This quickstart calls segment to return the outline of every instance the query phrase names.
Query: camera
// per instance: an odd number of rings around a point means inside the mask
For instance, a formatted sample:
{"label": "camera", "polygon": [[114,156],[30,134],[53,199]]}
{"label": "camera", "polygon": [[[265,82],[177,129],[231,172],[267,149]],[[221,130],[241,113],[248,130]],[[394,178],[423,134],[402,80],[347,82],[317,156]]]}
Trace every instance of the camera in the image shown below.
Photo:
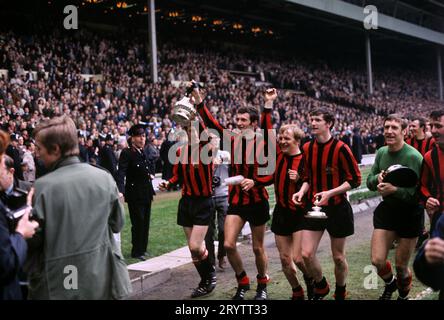
{"label": "camera", "polygon": [[219,187],[221,184],[221,178],[218,176],[213,176],[212,183],[212,185],[213,189]]}
{"label": "camera", "polygon": [[28,208],[27,201],[28,191],[18,188],[14,188],[13,191],[4,198],[3,198],[6,209],[6,216],[8,224],[9,230],[11,233],[15,232],[17,225],[19,221],[26,212]]}

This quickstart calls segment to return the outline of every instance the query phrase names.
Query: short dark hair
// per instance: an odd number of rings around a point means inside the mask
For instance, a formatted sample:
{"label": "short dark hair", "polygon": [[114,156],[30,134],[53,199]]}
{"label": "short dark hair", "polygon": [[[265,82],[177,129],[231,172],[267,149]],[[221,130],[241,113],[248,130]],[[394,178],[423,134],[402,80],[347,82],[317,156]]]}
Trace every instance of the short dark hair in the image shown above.
{"label": "short dark hair", "polygon": [[399,114],[394,113],[389,115],[385,118],[383,123],[385,124],[387,121],[394,121],[400,123],[401,125],[402,130],[406,129],[408,126],[408,121]]}
{"label": "short dark hair", "polygon": [[257,109],[257,108],[250,106],[246,106],[244,107],[240,107],[237,111],[238,114],[243,114],[248,113],[250,118],[250,122],[252,123],[255,121],[259,121],[259,112]]}
{"label": "short dark hair", "polygon": [[328,123],[331,123],[331,128],[334,126],[335,120],[334,114],[326,107],[324,106],[320,106],[322,107],[317,107],[311,110],[309,114],[311,116],[322,116],[323,120],[324,120]]}
{"label": "short dark hair", "polygon": [[434,120],[440,120],[443,115],[444,117],[444,109],[437,109],[439,110],[435,110],[430,113],[430,118]]}
{"label": "short dark hair", "polygon": [[411,120],[412,122],[418,120],[420,128],[426,129],[425,128],[427,121],[424,117],[416,116],[412,117]]}

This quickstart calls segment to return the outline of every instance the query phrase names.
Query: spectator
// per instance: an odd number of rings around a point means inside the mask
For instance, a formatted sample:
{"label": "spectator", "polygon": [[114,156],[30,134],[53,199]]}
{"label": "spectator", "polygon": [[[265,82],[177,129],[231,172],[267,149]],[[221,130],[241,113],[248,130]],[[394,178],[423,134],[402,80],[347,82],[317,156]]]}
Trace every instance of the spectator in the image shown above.
{"label": "spectator", "polygon": [[440,291],[439,299],[444,301],[444,215],[441,215],[437,223],[431,239],[425,242],[418,252],[413,265],[416,275],[420,281],[436,290]]}
{"label": "spectator", "polygon": [[11,143],[8,147],[6,151],[6,154],[12,158],[14,162],[15,176],[18,179],[23,180],[23,174],[21,166],[21,159],[19,151],[17,147],[18,147],[18,139],[16,134],[12,134],[11,137]]}
{"label": "spectator", "polygon": [[[127,268],[112,235],[123,228],[124,210],[119,198],[117,187],[111,175],[105,171],[80,162],[76,126],[67,115],[42,122],[34,130],[37,152],[49,172],[43,177],[36,181],[33,214],[44,222],[42,230],[39,234],[40,241],[34,244],[33,255],[29,272],[30,280],[29,295],[31,299],[119,299],[127,297],[131,290]],[[68,265],[76,267],[76,290],[71,290],[64,285]]]}
{"label": "spectator", "polygon": [[100,149],[99,154],[100,165],[104,168],[112,175],[115,180],[117,176],[117,168],[118,160],[115,154],[113,149],[114,141],[113,137],[109,134],[105,137],[106,144]]}
{"label": "spectator", "polygon": [[358,128],[355,128],[353,131],[352,144],[352,152],[358,164],[361,164],[363,151],[363,144],[362,139],[359,133],[360,132]]}

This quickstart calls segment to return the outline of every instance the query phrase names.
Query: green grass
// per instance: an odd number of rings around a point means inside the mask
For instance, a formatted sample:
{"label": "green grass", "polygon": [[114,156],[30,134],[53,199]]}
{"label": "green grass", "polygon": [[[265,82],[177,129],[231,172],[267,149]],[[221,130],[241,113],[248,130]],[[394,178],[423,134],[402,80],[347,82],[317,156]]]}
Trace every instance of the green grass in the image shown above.
{"label": "green grass", "polygon": [[[148,250],[151,256],[158,256],[184,246],[186,245],[186,239],[182,227],[177,224],[177,210],[178,202],[181,196],[179,192],[172,192],[170,193],[160,194],[156,196],[152,206]],[[128,265],[140,261],[131,258],[131,224],[126,203],[125,205],[126,216],[125,221],[125,225],[121,235],[122,247],[122,251]]]}
{"label": "green grass", "polygon": [[357,188],[358,192],[355,192],[349,196],[349,201],[353,203],[359,202],[363,200],[379,196],[379,192],[369,191],[358,191],[361,189],[366,189],[366,184],[367,178],[371,170],[371,166],[364,166],[366,167],[361,167],[361,185]]}
{"label": "green grass", "polygon": [[362,201],[363,200],[379,196],[380,195],[378,192],[372,191],[362,191],[364,192],[359,192],[351,194],[349,198],[349,201],[353,203]]}
{"label": "green grass", "polygon": [[361,184],[359,188],[357,189],[366,188],[366,181],[369,174],[371,170],[371,166],[363,166],[365,167],[361,167]]}

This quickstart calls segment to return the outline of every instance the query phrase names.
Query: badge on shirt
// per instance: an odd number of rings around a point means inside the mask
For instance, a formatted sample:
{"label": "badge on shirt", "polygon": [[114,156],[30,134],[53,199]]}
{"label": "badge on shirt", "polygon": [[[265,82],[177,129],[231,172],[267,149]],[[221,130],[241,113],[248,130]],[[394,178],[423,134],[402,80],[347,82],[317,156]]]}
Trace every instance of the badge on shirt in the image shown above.
{"label": "badge on shirt", "polygon": [[326,174],[328,175],[332,175],[333,173],[333,168],[329,166],[327,166],[325,170],[326,170]]}

